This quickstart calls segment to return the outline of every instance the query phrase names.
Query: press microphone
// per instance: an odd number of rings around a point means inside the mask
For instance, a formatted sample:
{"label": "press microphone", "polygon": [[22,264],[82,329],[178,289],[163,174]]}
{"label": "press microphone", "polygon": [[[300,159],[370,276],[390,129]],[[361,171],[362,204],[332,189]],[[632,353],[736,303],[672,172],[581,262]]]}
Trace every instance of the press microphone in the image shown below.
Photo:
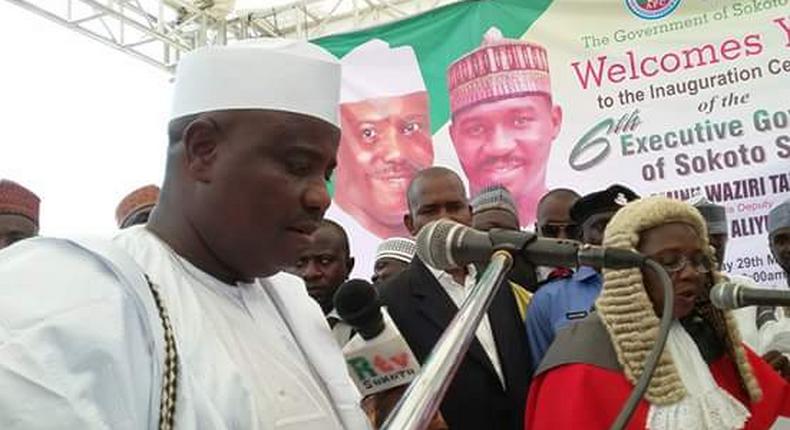
{"label": "press microphone", "polygon": [[351,279],[342,284],[335,293],[333,300],[335,309],[341,319],[349,325],[367,341],[379,335],[385,329],[377,291],[369,282],[361,279]]}
{"label": "press microphone", "polygon": [[377,290],[367,281],[356,279],[348,281],[339,287],[334,297],[335,308],[342,319],[356,330],[357,334],[343,347],[343,353],[346,360],[349,372],[363,397],[373,394],[381,393],[396,387],[409,384],[419,374],[420,366],[409,346],[386,311],[381,308]]}
{"label": "press microphone", "polygon": [[739,283],[728,280],[717,284],[710,291],[710,299],[714,306],[723,310],[729,310],[754,305],[786,306],[790,305],[790,290],[784,290],[748,287]]}
{"label": "press microphone", "polygon": [[426,224],[417,234],[417,255],[427,264],[442,271],[465,266],[469,264],[488,261],[494,251],[505,250],[535,265],[570,267],[587,266],[613,268],[641,267],[647,257],[628,250],[598,247],[571,240],[541,238],[529,232],[495,229],[488,232],[482,232],[447,219],[442,219]]}

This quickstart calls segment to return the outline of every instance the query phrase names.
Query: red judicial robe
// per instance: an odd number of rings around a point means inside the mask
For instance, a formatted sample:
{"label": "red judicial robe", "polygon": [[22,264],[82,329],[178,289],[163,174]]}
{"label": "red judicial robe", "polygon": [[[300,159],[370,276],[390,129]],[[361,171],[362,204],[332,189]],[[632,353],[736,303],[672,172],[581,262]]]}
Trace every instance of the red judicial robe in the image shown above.
{"label": "red judicial robe", "polygon": [[[567,363],[541,371],[533,378],[528,397],[525,419],[525,430],[608,429],[616,418],[632,390],[633,386],[626,378],[622,370],[588,363],[600,360],[585,360],[583,351],[579,360],[559,360]],[[755,376],[763,392],[763,397],[759,402],[752,404],[740,383],[740,378],[733,360],[726,353],[710,365],[711,372],[718,385],[726,390],[749,409],[751,415],[744,429],[752,430],[769,429],[779,415],[790,416],[790,386],[763,360],[747,348],[747,355]],[[649,403],[643,399],[639,403],[626,429],[630,430],[645,429]],[[597,342],[605,341],[598,330]],[[611,349],[611,340],[607,343]],[[588,337],[588,342],[594,340]]]}

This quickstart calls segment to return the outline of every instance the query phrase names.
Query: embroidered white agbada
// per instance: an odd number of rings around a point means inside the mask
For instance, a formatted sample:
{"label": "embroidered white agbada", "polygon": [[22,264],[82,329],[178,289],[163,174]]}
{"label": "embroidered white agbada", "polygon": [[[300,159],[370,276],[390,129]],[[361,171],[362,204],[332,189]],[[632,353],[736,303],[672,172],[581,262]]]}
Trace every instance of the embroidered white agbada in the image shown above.
{"label": "embroidered white agbada", "polygon": [[[320,310],[298,278],[282,273],[253,284],[227,285],[189,264],[142,226],[120,232],[113,242],[132,256],[161,291],[173,325],[180,356],[176,429],[315,429],[368,428],[367,420],[359,406],[359,396],[347,373],[345,363]],[[91,255],[63,241],[31,240],[0,252],[0,429],[70,428],[155,429],[161,380],[151,342],[142,327],[146,323],[132,299]]]}

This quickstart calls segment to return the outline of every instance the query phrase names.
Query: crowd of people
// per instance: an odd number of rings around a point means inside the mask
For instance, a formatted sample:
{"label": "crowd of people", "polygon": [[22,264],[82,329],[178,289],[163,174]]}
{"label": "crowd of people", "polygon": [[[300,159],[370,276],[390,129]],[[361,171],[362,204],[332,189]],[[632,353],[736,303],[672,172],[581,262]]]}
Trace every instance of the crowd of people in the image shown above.
{"label": "crowd of people", "polygon": [[[339,63],[323,50],[307,42],[295,42],[200,49],[182,58],[177,74],[164,184],[141,187],[122,199],[115,214],[120,233],[106,242],[38,237],[40,198],[12,180],[0,180],[0,309],[0,428],[124,428],[365,429],[373,425],[347,372],[340,349],[357,333],[336,311],[333,298],[360,261],[372,262],[371,287],[419,362],[425,361],[484,270],[480,264],[441,271],[417,257],[414,236],[430,222],[445,218],[479,230],[520,230],[529,219],[537,236],[638,251],[659,263],[672,278],[674,321],[660,362],[628,429],[768,429],[781,416],[790,416],[789,314],[783,308],[765,307],[722,312],[711,304],[707,292],[724,279],[751,281],[723,272],[728,227],[725,207],[701,197],[685,202],[658,196],[642,196],[620,183],[581,196],[570,188],[547,189],[533,209],[503,183],[474,188],[471,199],[459,175],[449,168],[420,166],[403,192],[402,228],[392,228],[373,256],[354,256],[346,223],[324,216],[331,202],[327,187],[341,143],[338,113]],[[432,428],[467,429],[608,429],[644,369],[646,356],[656,341],[664,300],[654,274],[635,269],[544,267],[518,258],[488,308],[441,404]],[[790,199],[769,210],[767,247],[790,281]],[[275,62],[295,74],[285,80],[268,66]]]}

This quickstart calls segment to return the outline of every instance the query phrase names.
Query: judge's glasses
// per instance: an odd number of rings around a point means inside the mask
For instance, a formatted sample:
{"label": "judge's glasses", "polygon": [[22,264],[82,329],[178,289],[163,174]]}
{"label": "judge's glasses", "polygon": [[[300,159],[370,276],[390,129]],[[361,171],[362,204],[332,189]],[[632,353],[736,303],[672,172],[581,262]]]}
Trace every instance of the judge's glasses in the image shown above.
{"label": "judge's glasses", "polygon": [[710,273],[712,266],[712,262],[710,258],[704,254],[699,253],[689,257],[682,254],[667,254],[650,257],[657,262],[670,274],[675,274],[681,272],[690,264],[697,273],[703,274]]}

